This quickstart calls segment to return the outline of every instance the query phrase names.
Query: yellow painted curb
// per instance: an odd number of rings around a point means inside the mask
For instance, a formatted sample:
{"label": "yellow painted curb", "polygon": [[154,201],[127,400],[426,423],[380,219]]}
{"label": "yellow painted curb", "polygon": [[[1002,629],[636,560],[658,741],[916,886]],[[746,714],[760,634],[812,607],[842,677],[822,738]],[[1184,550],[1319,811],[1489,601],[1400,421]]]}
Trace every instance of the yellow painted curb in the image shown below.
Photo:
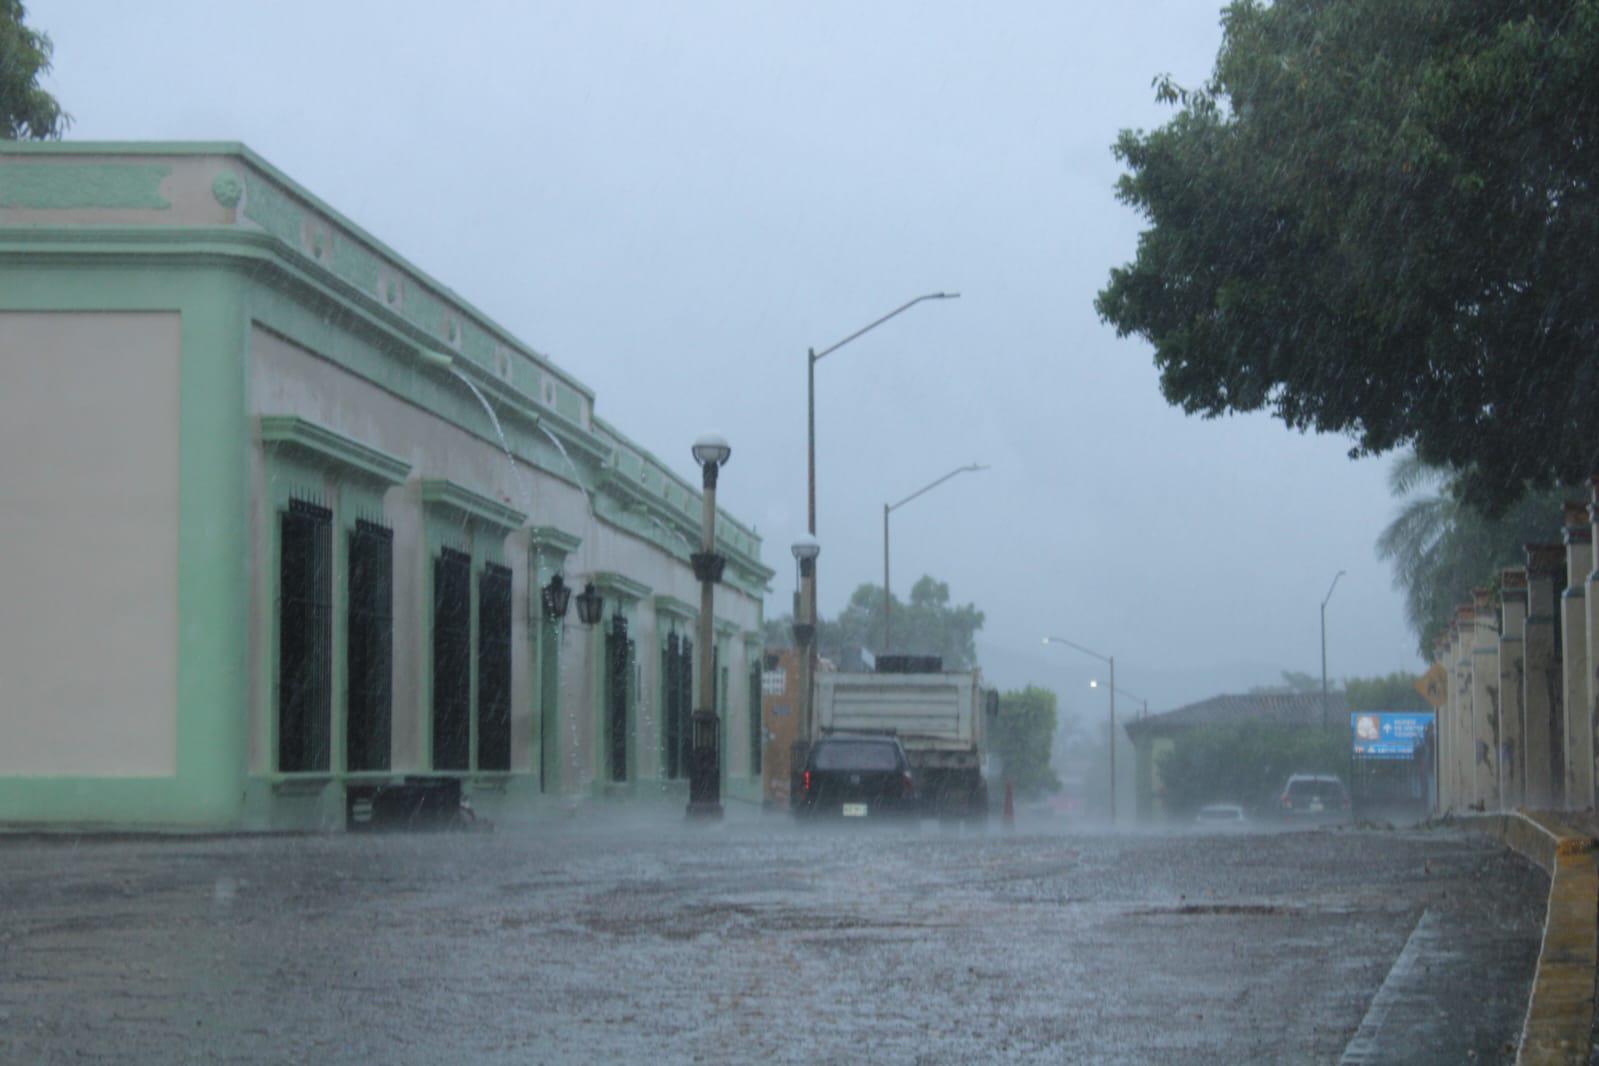
{"label": "yellow painted curb", "polygon": [[1542,943],[1517,1056],[1517,1064],[1588,1063],[1596,987],[1596,966],[1599,962],[1599,873],[1592,836],[1556,815],[1539,812],[1516,812],[1465,819],[1466,823],[1485,829],[1549,873],[1551,882]]}

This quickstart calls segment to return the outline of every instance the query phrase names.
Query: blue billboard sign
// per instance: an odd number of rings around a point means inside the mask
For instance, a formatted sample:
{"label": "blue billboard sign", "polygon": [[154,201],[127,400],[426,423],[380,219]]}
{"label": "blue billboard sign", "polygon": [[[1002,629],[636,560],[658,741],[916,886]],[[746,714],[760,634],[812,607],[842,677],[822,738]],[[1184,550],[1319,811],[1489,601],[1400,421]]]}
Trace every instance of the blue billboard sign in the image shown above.
{"label": "blue billboard sign", "polygon": [[1385,712],[1363,711],[1351,713],[1351,721],[1354,755],[1369,758],[1409,759],[1435,720],[1432,712]]}

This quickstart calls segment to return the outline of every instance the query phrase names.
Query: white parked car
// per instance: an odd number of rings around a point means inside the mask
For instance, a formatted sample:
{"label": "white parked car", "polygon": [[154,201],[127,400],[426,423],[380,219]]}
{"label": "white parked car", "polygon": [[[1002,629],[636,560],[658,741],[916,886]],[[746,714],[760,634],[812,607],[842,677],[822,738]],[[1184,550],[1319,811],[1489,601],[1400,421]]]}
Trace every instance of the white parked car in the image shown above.
{"label": "white parked car", "polygon": [[1243,807],[1237,804],[1218,803],[1204,806],[1197,813],[1195,818],[1196,824],[1211,826],[1241,825],[1247,821]]}

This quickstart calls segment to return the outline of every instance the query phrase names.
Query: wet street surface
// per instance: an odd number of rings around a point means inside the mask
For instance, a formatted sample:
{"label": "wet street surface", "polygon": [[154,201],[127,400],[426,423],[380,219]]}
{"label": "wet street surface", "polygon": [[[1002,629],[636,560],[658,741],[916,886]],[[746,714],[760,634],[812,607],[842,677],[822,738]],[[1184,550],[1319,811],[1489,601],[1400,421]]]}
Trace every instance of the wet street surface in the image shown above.
{"label": "wet street surface", "polygon": [[735,812],[723,825],[691,831],[678,816],[625,823],[600,815],[484,834],[134,840],[0,839],[0,1061],[493,1062],[1448,1062],[1512,1060],[1536,960],[1548,879],[1488,839],[1447,829],[1105,837],[1023,823],[1015,832],[863,827],[851,832],[798,828],[782,817]]}

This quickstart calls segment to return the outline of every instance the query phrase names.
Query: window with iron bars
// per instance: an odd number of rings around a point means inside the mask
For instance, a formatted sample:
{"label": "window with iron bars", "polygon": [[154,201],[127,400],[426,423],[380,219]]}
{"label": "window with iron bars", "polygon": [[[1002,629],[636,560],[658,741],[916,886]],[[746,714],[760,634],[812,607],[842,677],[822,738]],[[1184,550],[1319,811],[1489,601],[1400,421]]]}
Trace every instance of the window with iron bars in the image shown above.
{"label": "window with iron bars", "polygon": [[379,771],[389,769],[392,708],[393,560],[393,533],[387,526],[360,519],[349,536],[347,648],[346,765],[350,771]]}
{"label": "window with iron bars", "polygon": [[491,563],[486,565],[479,579],[477,770],[509,771],[511,764],[511,673],[512,572],[509,568]]}
{"label": "window with iron bars", "polygon": [[434,561],[432,766],[436,770],[469,771],[470,749],[471,668],[470,603],[471,560],[469,554],[445,547]]}
{"label": "window with iron bars", "polygon": [[762,769],[764,736],[764,730],[762,710],[762,672],[760,659],[756,656],[751,663],[749,673],[747,697],[747,717],[749,734],[750,776],[760,775]]}
{"label": "window with iron bars", "polygon": [[627,619],[622,614],[615,614],[605,638],[606,686],[606,703],[608,723],[608,758],[610,779],[619,782],[628,780],[628,715],[629,683],[632,672],[633,643],[628,637]]}
{"label": "window with iron bars", "polygon": [[668,636],[662,664],[662,680],[665,762],[665,776],[670,779],[687,777],[691,744],[690,724],[692,681],[692,640],[673,633]]}
{"label": "window with iron bars", "polygon": [[278,695],[278,771],[286,773],[328,771],[330,764],[331,675],[332,650],[331,551],[332,511],[307,500],[293,499],[280,516]]}

